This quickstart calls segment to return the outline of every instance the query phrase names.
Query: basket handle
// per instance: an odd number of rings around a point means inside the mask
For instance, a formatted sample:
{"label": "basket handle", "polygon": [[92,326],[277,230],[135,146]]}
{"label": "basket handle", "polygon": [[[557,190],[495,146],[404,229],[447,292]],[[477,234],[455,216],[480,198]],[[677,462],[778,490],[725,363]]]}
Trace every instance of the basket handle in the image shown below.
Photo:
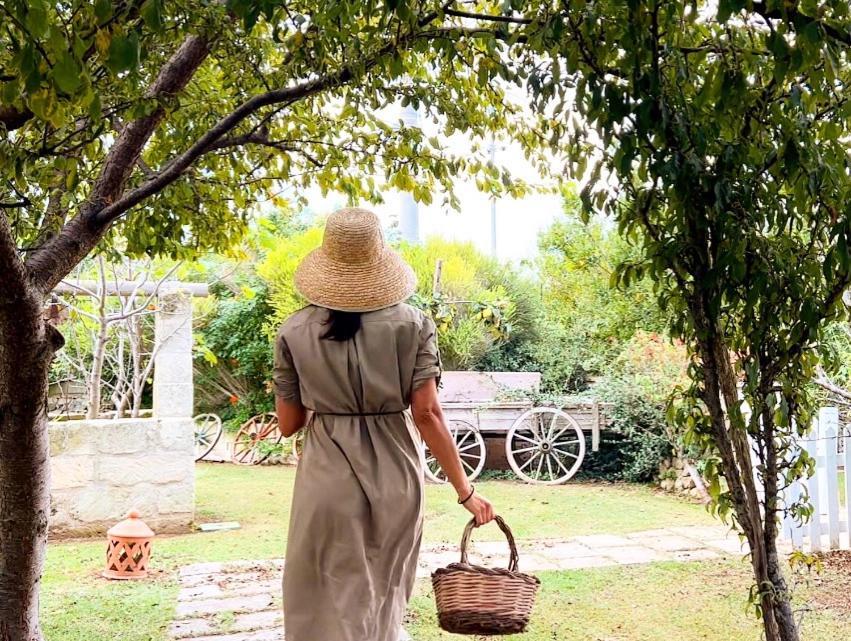
{"label": "basket handle", "polygon": [[[510,558],[508,570],[512,572],[517,572],[518,568],[519,558],[513,534],[509,527],[501,517],[497,515],[493,518],[504,534],[507,540],[510,550]],[[476,526],[476,521],[473,517],[465,527],[460,546],[462,564],[468,564],[467,550],[472,534],[473,530]]]}

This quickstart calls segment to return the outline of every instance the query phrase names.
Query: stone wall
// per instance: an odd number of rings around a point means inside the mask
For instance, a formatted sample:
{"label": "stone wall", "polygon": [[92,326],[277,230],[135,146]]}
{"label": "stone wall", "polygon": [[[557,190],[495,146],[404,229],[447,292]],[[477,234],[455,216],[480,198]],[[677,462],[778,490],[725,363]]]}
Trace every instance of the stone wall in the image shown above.
{"label": "stone wall", "polygon": [[130,508],[138,508],[144,521],[157,532],[185,531],[194,518],[194,451],[192,420],[188,418],[144,418],[109,420],[105,419],[58,422],[50,424],[52,488],[50,533],[65,535],[85,535],[100,534],[122,518]]}
{"label": "stone wall", "polygon": [[659,472],[659,487],[665,491],[688,495],[693,498],[703,500],[706,494],[696,487],[695,481],[687,469],[683,460],[675,456],[661,461]]}

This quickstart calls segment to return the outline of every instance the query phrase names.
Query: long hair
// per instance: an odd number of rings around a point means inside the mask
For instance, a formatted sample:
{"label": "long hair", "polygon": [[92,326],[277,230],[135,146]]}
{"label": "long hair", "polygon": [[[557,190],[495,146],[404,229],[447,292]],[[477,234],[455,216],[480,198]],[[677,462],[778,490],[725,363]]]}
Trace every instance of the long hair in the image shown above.
{"label": "long hair", "polygon": [[347,312],[328,309],[328,317],[324,324],[327,328],[320,338],[324,339],[344,342],[353,338],[361,326],[361,312]]}

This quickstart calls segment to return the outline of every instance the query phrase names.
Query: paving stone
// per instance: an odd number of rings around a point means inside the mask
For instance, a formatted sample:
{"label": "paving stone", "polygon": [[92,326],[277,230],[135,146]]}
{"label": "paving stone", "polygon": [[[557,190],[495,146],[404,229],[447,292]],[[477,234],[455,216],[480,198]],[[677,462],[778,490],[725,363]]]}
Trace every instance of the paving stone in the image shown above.
{"label": "paving stone", "polygon": [[224,565],[222,562],[206,562],[183,566],[180,570],[180,577],[184,577],[194,575],[220,573]]}
{"label": "paving stone", "polygon": [[597,556],[597,554],[592,548],[577,542],[572,541],[556,543],[546,546],[539,552],[557,561],[576,558]]}
{"label": "paving stone", "polygon": [[708,540],[715,540],[727,538],[729,536],[736,537],[735,533],[732,532],[729,527],[721,525],[715,526],[674,526],[666,528],[668,531],[678,535],[701,541]]}
{"label": "paving stone", "polygon": [[639,534],[629,535],[630,540],[634,541],[644,546],[649,547],[655,550],[666,552],[671,552],[689,550],[696,550],[705,547],[702,543],[696,540],[669,533],[647,535],[643,533]]}
{"label": "paving stone", "polygon": [[654,550],[650,548],[634,545],[627,546],[607,547],[602,547],[595,549],[598,555],[612,559],[618,565],[646,563],[668,560],[670,560],[671,556],[659,551]]}
{"label": "paving stone", "polygon": [[[541,554],[526,554],[519,557],[519,565],[520,571],[528,572],[545,571],[554,570],[558,569],[558,565],[556,561]],[[507,567],[507,562],[498,564],[495,567]]]}
{"label": "paving stone", "polygon": [[260,595],[243,596],[215,599],[204,599],[181,602],[177,603],[176,618],[186,618],[199,615],[214,615],[225,611],[238,612],[259,611],[274,608],[281,595],[259,594]]}
{"label": "paving stone", "polygon": [[729,538],[714,540],[710,540],[704,541],[705,547],[723,552],[727,554],[736,555],[740,556],[746,554],[748,550],[748,545],[746,541],[740,542],[737,537],[727,537]]}
{"label": "paving stone", "polygon": [[556,564],[560,570],[570,570],[610,566],[614,564],[610,558],[599,556],[584,556],[582,557],[568,558],[557,560]]}
{"label": "paving stone", "polygon": [[[238,574],[232,573],[216,573],[192,574],[181,578],[181,585],[184,587],[190,587],[208,584],[232,585],[241,582],[245,583],[254,581],[259,582],[270,578],[270,572],[266,571],[256,571]],[[276,573],[277,581],[280,582],[282,575]]]}
{"label": "paving stone", "polygon": [[282,583],[280,577],[272,580],[251,579],[242,581],[234,581],[222,580],[216,583],[209,583],[201,585],[181,588],[178,598],[179,601],[187,601],[199,599],[222,598],[260,594],[273,594],[282,590]]}
{"label": "paving stone", "polygon": [[192,641],[284,641],[284,634],[283,627],[279,629],[265,630],[260,630],[249,632],[239,632],[230,634],[218,635],[209,635],[198,637],[194,637]]}
{"label": "paving stone", "polygon": [[699,561],[719,558],[720,555],[715,551],[707,549],[696,549],[698,550],[679,551],[673,552],[674,560],[679,561]]}
{"label": "paving stone", "polygon": [[194,638],[199,636],[230,635],[238,633],[253,632],[261,630],[276,630],[282,628],[283,624],[282,613],[279,609],[237,615],[227,623],[226,627],[222,627],[221,622],[214,617],[191,619],[173,622],[169,631],[171,638],[176,639]]}
{"label": "paving stone", "polygon": [[598,534],[594,535],[589,535],[573,537],[572,541],[578,542],[590,548],[595,549],[603,547],[607,548],[628,546],[633,544],[630,540],[623,536],[604,534]]}

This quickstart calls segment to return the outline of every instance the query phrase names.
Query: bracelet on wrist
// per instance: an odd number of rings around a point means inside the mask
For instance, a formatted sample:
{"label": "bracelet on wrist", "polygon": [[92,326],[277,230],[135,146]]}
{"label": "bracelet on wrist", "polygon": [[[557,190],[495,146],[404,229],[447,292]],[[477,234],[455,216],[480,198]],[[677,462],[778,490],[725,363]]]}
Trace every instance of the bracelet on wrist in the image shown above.
{"label": "bracelet on wrist", "polygon": [[458,503],[462,505],[471,499],[475,492],[475,486],[471,484],[471,488],[469,494],[463,499],[459,498]]}

